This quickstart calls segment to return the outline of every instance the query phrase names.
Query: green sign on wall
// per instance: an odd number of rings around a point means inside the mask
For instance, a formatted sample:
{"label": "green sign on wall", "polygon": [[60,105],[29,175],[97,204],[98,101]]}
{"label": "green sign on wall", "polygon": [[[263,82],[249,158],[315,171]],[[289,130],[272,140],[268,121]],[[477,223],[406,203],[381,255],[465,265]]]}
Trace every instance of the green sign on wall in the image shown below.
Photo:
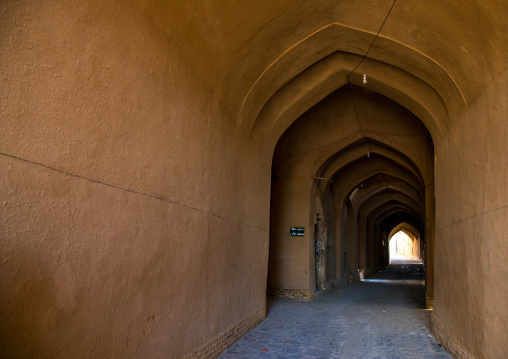
{"label": "green sign on wall", "polygon": [[290,227],[290,236],[303,236],[305,235],[305,231],[304,227]]}

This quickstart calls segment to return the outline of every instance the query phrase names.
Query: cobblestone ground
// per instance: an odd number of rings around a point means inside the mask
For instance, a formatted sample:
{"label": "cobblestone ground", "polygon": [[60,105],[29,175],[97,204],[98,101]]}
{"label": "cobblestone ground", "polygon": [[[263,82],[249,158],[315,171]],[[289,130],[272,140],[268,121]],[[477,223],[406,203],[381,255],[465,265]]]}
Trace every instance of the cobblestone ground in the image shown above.
{"label": "cobblestone ground", "polygon": [[387,358],[392,359],[413,358],[417,359],[434,358],[452,358],[443,348],[439,346],[429,332],[431,311],[425,310],[422,264],[408,261],[400,261],[391,265],[384,271],[358,284],[339,290],[320,292],[314,302],[303,302],[272,298],[268,298],[268,314],[267,319],[218,357],[222,359],[245,359],[262,358],[293,359],[318,358]]}

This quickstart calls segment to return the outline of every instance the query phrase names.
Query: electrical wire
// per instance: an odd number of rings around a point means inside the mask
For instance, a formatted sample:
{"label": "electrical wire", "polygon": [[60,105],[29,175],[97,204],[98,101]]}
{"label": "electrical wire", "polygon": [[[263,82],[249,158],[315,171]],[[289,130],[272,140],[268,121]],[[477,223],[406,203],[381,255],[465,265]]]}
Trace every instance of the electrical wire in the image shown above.
{"label": "electrical wire", "polygon": [[[360,121],[356,104],[355,99],[353,94],[353,90],[351,82],[350,83],[348,78],[349,86],[349,88],[352,101],[356,118],[358,124],[359,130],[359,131],[364,139],[366,137],[363,131]],[[369,149],[369,153],[372,152],[372,148],[370,144],[370,142],[368,142]]]}
{"label": "electrical wire", "polygon": [[[355,114],[360,132],[363,138],[366,138],[365,134],[361,125],[361,124],[356,103],[354,96],[352,84],[350,80],[350,76],[363,62],[367,57],[384,26],[387,21],[390,14],[393,9],[395,4],[397,0],[394,0],[386,16],[377,33],[365,54],[356,66],[347,76],[347,80],[349,85],[349,89],[354,109]],[[369,141],[367,141],[368,146],[370,151],[367,153],[367,157],[370,157],[370,153],[372,153],[372,147]],[[377,161],[373,161],[377,172],[381,172],[377,165]],[[364,79],[365,82],[365,76]]]}
{"label": "electrical wire", "polygon": [[349,77],[363,62],[367,57],[374,44],[383,28],[397,0],[394,0],[384,20],[375,37],[369,47],[367,51],[363,57],[354,69],[347,75],[348,81],[349,83]]}
{"label": "electrical wire", "polygon": [[391,12],[392,11],[397,0],[394,0],[387,14],[376,35],[365,54],[353,70],[347,75],[347,79],[353,104],[359,128],[363,136],[363,131],[359,117],[358,112],[354,98],[352,84],[350,80],[350,76],[363,62],[367,57],[374,44],[386,22]]}

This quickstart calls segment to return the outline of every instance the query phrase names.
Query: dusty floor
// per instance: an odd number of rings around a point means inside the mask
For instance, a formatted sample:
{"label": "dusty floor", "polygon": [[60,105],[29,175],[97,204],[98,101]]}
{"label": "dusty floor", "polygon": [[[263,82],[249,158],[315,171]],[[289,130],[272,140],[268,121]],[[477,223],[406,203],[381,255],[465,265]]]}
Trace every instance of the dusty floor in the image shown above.
{"label": "dusty floor", "polygon": [[278,358],[282,359],[327,358],[452,358],[436,342],[429,332],[431,311],[425,310],[422,264],[398,258],[385,270],[357,285],[351,286],[345,289],[320,292],[315,302],[302,302],[269,298],[268,303],[268,314],[266,320],[249,333],[218,358],[227,359]]}

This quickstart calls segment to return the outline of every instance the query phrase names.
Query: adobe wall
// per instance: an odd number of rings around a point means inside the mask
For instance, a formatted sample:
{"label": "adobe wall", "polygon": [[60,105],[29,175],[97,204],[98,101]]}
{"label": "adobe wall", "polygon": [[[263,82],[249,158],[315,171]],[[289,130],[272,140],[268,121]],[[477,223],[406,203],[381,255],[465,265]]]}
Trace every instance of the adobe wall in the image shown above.
{"label": "adobe wall", "polygon": [[441,143],[436,144],[437,159],[435,167],[436,191],[435,285],[434,332],[442,343],[459,358],[504,358],[508,352],[508,343],[505,338],[508,325],[508,270],[506,264],[508,245],[506,238],[506,226],[508,222],[508,192],[505,187],[508,176],[508,156],[506,152],[508,100],[508,73],[506,70],[494,79],[470,107],[469,111],[455,121]]}
{"label": "adobe wall", "polygon": [[[329,29],[323,26],[345,18],[344,44],[329,51],[351,51],[362,55],[385,16],[379,7],[366,2],[358,9],[344,3],[346,10],[322,11],[313,2],[292,4],[292,17],[283,3],[257,7],[255,3],[240,2],[231,16],[223,7],[202,6],[201,3],[130,0],[84,2],[4,1],[0,3],[0,357],[96,358],[183,357],[203,347],[202,352],[215,353],[264,318],[269,224],[271,149],[251,139],[247,124],[241,129],[235,125],[243,103],[260,110],[277,88],[320,57],[304,46],[273,68],[288,70],[279,76],[267,72],[257,88],[249,88],[281,54],[316,29]],[[459,9],[453,4],[443,5],[443,17],[427,16],[435,13],[435,5],[418,3],[426,11],[416,11],[408,2],[377,43],[379,62],[413,70],[432,83],[448,105],[460,87],[471,108],[449,124],[438,116],[426,125],[444,138],[436,143],[436,276],[434,331],[446,346],[464,357],[501,357],[508,351],[504,328],[508,327],[505,253],[508,195],[505,185],[508,172],[506,153],[507,71],[491,79],[498,62],[504,65],[506,23],[501,5],[489,1],[487,18],[474,2]],[[404,79],[400,94],[394,97],[403,101],[402,91],[422,92]],[[432,114],[445,113],[437,106],[438,96],[427,103]],[[393,76],[380,67],[369,78]],[[351,29],[365,29],[373,33],[362,37]],[[444,75],[447,68],[459,84]],[[290,27],[274,20],[289,19]],[[335,45],[339,36],[326,37]],[[436,44],[436,34],[447,34]],[[256,113],[248,110],[243,112],[255,119]],[[434,57],[443,67],[435,70]],[[290,63],[294,55],[301,63]],[[252,23],[243,22],[247,13]]]}
{"label": "adobe wall", "polygon": [[271,154],[264,153],[229,121],[211,86],[198,73],[212,70],[194,65],[197,60],[191,56],[193,34],[182,32],[169,35],[145,12],[130,2],[58,4],[54,2],[25,1],[0,4],[0,134],[0,358],[181,358],[219,338],[204,349],[212,353],[247,331],[265,316]]}

